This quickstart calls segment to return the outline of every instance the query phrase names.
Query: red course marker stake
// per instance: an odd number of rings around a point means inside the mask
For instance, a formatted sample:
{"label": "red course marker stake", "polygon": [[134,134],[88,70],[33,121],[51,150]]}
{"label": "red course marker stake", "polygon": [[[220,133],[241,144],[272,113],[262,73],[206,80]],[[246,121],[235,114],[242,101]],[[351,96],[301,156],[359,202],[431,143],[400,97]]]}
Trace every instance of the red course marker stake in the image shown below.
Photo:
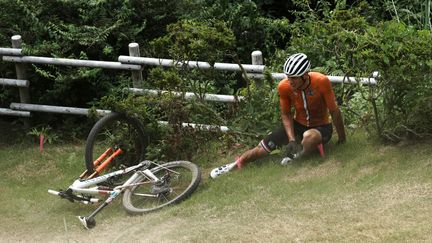
{"label": "red course marker stake", "polygon": [[44,135],[42,134],[40,134],[40,139],[39,140],[40,144],[39,149],[40,147],[40,152],[42,153],[44,149]]}

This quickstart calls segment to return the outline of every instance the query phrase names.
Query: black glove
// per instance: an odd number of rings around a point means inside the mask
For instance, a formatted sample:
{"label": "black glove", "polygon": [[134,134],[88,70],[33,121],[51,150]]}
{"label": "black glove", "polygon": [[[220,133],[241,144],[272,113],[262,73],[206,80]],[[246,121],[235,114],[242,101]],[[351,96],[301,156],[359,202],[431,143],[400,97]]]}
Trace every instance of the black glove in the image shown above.
{"label": "black glove", "polygon": [[296,142],[294,141],[290,141],[287,146],[286,149],[287,153],[290,154],[295,154],[297,152],[298,148],[298,146]]}

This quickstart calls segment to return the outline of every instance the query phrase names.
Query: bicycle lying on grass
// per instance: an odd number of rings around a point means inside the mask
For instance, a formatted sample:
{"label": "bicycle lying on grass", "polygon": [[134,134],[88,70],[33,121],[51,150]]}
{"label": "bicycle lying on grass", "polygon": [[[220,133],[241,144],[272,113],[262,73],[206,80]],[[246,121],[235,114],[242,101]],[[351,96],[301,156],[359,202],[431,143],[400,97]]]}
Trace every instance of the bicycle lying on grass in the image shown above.
{"label": "bicycle lying on grass", "polygon": [[[119,113],[111,113],[97,122],[90,132],[86,145],[86,164],[87,170],[65,190],[47,190],[52,194],[57,195],[72,202],[81,202],[85,204],[104,202],[88,216],[77,216],[86,229],[93,228],[96,223],[94,217],[117,197],[123,193],[122,204],[127,212],[133,214],[140,214],[154,211],[166,206],[178,203],[190,196],[200,184],[201,172],[197,165],[188,161],[174,161],[160,164],[147,160],[142,160],[144,150],[142,125],[138,120]],[[95,160],[88,164],[87,157],[92,159],[94,148],[108,145],[108,148]],[[117,124],[120,129],[122,136],[113,136],[112,124]],[[132,144],[126,144],[124,139],[117,139],[126,135]],[[125,133],[125,129],[140,131],[133,133]],[[107,139],[95,139],[103,137],[103,133]],[[107,197],[104,201],[99,196]]]}

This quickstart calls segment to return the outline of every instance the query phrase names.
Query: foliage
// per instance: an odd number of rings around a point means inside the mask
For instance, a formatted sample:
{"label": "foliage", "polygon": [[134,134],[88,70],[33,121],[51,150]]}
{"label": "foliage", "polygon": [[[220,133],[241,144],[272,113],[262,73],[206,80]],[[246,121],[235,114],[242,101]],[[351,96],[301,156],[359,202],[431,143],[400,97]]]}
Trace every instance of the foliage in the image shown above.
{"label": "foliage", "polygon": [[384,1],[384,7],[385,11],[391,15],[393,19],[400,23],[404,23],[408,25],[416,27],[418,29],[423,29],[432,30],[431,21],[431,0],[417,0],[413,1],[399,0],[394,0],[390,1]]}
{"label": "foliage", "polygon": [[233,32],[237,41],[236,52],[238,57],[242,60],[249,60],[251,51],[259,50],[270,55],[278,48],[284,48],[289,38],[289,22],[283,15],[276,18],[269,18],[260,13],[260,10],[253,1],[239,1],[217,0],[205,0],[201,9],[194,18],[198,21],[224,21]]}
{"label": "foliage", "polygon": [[[428,109],[431,95],[431,82],[430,75],[432,71],[429,61],[430,59],[432,43],[430,31],[418,31],[401,23],[392,21],[377,23],[372,27],[361,14],[362,8],[354,9],[337,11],[329,21],[304,22],[293,30],[294,35],[290,46],[286,52],[302,51],[310,56],[312,63],[318,67],[323,67],[329,74],[338,75],[344,74],[357,77],[369,77],[373,71],[379,71],[381,75],[377,87],[358,85],[342,85],[336,88],[338,94],[345,103],[346,107],[350,107],[348,104],[354,102],[365,102],[369,105],[355,105],[351,107],[362,107],[366,110],[351,110],[352,113],[363,114],[356,120],[375,127],[375,134],[387,140],[398,141],[409,136],[420,137],[430,134],[432,130],[432,123],[427,121],[419,122],[418,119],[424,118],[424,113],[418,112],[423,108]],[[354,95],[355,99],[349,100],[355,92],[360,92],[360,95]],[[349,122],[357,122],[353,120]]]}
{"label": "foliage", "polygon": [[[121,93],[114,93],[108,96],[103,97],[97,105],[118,112],[122,112],[140,119],[143,123],[145,128],[145,132],[150,138],[151,142],[147,151],[147,158],[163,160],[190,159],[198,149],[206,149],[202,146],[212,139],[218,136],[217,129],[213,132],[205,131],[201,131],[190,126],[184,126],[183,123],[202,123],[206,124],[209,120],[219,123],[224,121],[209,107],[210,105],[202,102],[192,100],[188,101],[181,97],[177,97],[171,93],[155,97],[153,96],[145,96],[125,95]],[[209,136],[209,133],[214,133],[214,136]],[[161,124],[160,120],[166,122]]]}
{"label": "foliage", "polygon": [[[247,87],[239,90],[238,95],[245,98],[239,102],[236,112],[230,127],[236,132],[238,136],[241,136],[242,140],[247,143],[256,144],[256,140],[266,135],[278,124],[280,124],[279,99],[276,88],[274,87],[273,83],[266,80],[267,81],[260,85],[255,82],[250,82]],[[252,139],[252,141],[248,141],[248,139]]]}
{"label": "foliage", "polygon": [[392,22],[386,22],[376,27],[371,27],[368,32],[364,37],[369,40],[373,38],[380,42],[374,42],[370,41],[363,51],[358,53],[356,58],[358,58],[360,67],[378,67],[382,74],[378,87],[378,94],[383,96],[383,104],[382,117],[379,122],[383,130],[379,133],[391,140],[399,140],[403,137],[412,136],[417,137],[429,134],[430,136],[432,129],[432,123],[429,118],[419,123],[419,119],[425,118],[425,113],[430,112],[432,92],[432,81],[431,77],[432,71],[432,63],[429,61],[432,54],[432,37],[430,31],[419,31],[400,23]]}
{"label": "foliage", "polygon": [[[229,92],[231,84],[232,74],[227,74],[217,71],[212,68],[215,62],[220,62],[235,55],[234,50],[235,42],[235,38],[231,30],[227,28],[224,22],[218,21],[210,23],[189,20],[185,20],[169,25],[167,28],[168,33],[164,36],[153,40],[150,44],[156,55],[163,56],[168,56],[172,58],[176,61],[177,69],[169,69],[165,74],[162,68],[157,68],[150,70],[146,83],[152,87],[168,90],[187,91],[193,92],[202,98],[205,93],[209,92],[218,93],[222,91]],[[205,64],[196,64],[196,61],[204,61],[210,63],[210,68],[205,70],[193,68],[193,66]]]}
{"label": "foliage", "polygon": [[[10,46],[10,41],[5,39],[15,34],[20,34],[23,40],[25,53],[30,55],[97,60],[116,60],[119,55],[127,53],[127,47],[130,42],[137,41],[144,42],[164,34],[164,28],[158,27],[176,21],[178,17],[178,12],[187,8],[190,4],[184,1],[165,0],[163,5],[158,1],[116,1],[112,0],[96,1],[50,1],[6,0],[0,2],[0,7],[3,13],[0,17],[0,29],[3,34],[0,40],[1,46]],[[117,71],[83,68],[70,68],[40,65],[31,65],[29,72],[31,83],[33,103],[40,103],[82,107],[94,99],[98,99],[104,95],[113,87],[130,81]],[[1,97],[6,102],[9,97]],[[167,16],[166,11],[172,13]]]}
{"label": "foliage", "polygon": [[[208,92],[216,93],[225,88],[230,84],[231,75],[216,72],[213,68],[202,70],[190,68],[188,60],[206,60],[212,65],[217,61],[232,53],[231,49],[234,45],[234,37],[232,33],[223,22],[205,23],[187,20],[183,20],[167,26],[167,35],[154,39],[149,45],[155,54],[173,57],[177,62],[176,68],[149,68],[146,77],[145,84],[147,88],[180,92],[192,91],[196,96],[198,100],[187,101],[182,95],[178,96],[174,93],[166,93],[158,97],[139,97],[127,96],[120,90],[115,91],[109,96],[103,98],[101,104],[115,111],[123,111],[135,116],[140,116],[144,123],[157,124],[159,120],[167,121],[170,126],[162,128],[158,127],[153,150],[152,148],[148,153],[155,157],[175,159],[191,157],[193,152],[201,145],[206,143],[209,138],[207,132],[202,132],[183,126],[184,122],[207,124],[221,124],[225,122],[215,109],[214,105],[209,104],[204,101],[204,95]],[[146,107],[141,110],[141,106]],[[222,81],[219,85],[218,80]]]}
{"label": "foliage", "polygon": [[44,127],[30,129],[32,130],[28,132],[28,135],[36,136],[38,139],[42,134],[44,137],[44,143],[52,144],[59,141],[59,136],[54,132],[52,130],[50,126],[46,126]]}
{"label": "foliage", "polygon": [[[156,146],[161,152],[161,157],[165,159],[180,159],[184,158],[191,159],[199,151],[205,151],[210,141],[211,141],[217,138],[221,135],[217,125],[220,124],[221,120],[218,114],[211,109],[209,104],[203,103],[202,101],[186,100],[173,97],[169,95],[160,99],[159,103],[160,107],[163,112],[163,120],[168,122],[167,132]],[[211,124],[216,126],[213,130],[209,131],[199,128],[200,124]],[[197,124],[197,126],[185,125],[188,123],[192,123]]]}
{"label": "foliage", "polygon": [[[224,62],[247,63],[253,50],[259,49],[264,53],[268,70],[279,72],[285,59],[290,53],[303,51],[311,58],[314,68],[327,74],[360,77],[369,76],[373,70],[381,73],[378,86],[356,85],[335,85],[335,89],[343,107],[348,124],[366,126],[381,138],[397,140],[412,136],[419,137],[432,133],[431,125],[427,115],[431,108],[431,65],[430,0],[412,1],[401,0],[361,1],[294,0],[290,1],[257,0],[253,1],[207,0],[199,1],[183,0],[143,1],[135,0],[125,1],[103,0],[52,1],[4,0],[0,4],[3,13],[0,17],[0,43],[4,46],[10,46],[9,36],[19,34],[23,37],[24,53],[31,55],[96,60],[116,60],[118,55],[128,53],[127,47],[129,42],[139,42],[142,56],[172,58],[178,61],[176,68],[147,68],[143,70],[146,88],[194,93],[198,97],[197,101],[191,102],[171,96],[166,102],[167,106],[178,107],[178,117],[184,117],[187,121],[211,124],[228,124],[231,119],[235,129],[244,133],[261,134],[278,120],[277,97],[273,81],[269,79],[263,87],[259,87],[242,77],[243,73],[220,72],[213,69],[203,70],[190,68],[188,61]],[[66,67],[47,65],[29,65],[28,78],[31,82],[32,103],[39,103],[80,107],[95,104],[104,96],[127,97],[121,91],[130,85],[129,73],[101,69]],[[233,106],[210,104],[203,99],[206,93],[239,94],[247,96],[245,101]],[[16,90],[1,86],[0,107],[5,107],[19,98]],[[74,121],[48,116],[36,117],[39,122],[48,124],[63,123],[72,127]],[[13,64],[0,65],[0,76],[14,79]],[[159,109],[153,109],[158,116],[150,119],[169,118],[168,114]],[[203,114],[182,116],[196,110]],[[125,110],[131,107],[113,107]],[[100,103],[108,102],[107,98]]]}
{"label": "foliage", "polygon": [[167,35],[151,41],[155,49],[161,51],[166,51],[169,56],[178,61],[197,60],[205,60],[212,64],[221,60],[227,53],[232,55],[233,48],[235,39],[231,30],[226,26],[224,22],[218,21],[209,24],[201,21],[183,20],[167,26]]}

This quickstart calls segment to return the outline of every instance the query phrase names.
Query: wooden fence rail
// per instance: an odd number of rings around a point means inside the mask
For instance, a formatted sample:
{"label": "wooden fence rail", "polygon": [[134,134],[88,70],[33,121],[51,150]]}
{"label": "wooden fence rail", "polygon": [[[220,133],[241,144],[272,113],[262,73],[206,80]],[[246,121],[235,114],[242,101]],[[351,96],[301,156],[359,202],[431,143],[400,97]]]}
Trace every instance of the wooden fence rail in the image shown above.
{"label": "wooden fence rail", "polygon": [[[20,103],[10,103],[10,109],[0,108],[0,115],[6,115],[24,117],[31,117],[31,112],[44,112],[77,115],[87,115],[89,109],[85,108],[54,106],[35,104],[31,104],[29,90],[30,81],[28,81],[26,71],[28,63],[36,64],[59,65],[79,67],[100,68],[122,70],[130,70],[134,87],[128,90],[137,94],[159,95],[170,91],[146,89],[142,89],[142,85],[143,79],[141,71],[144,65],[152,65],[172,67],[183,67],[205,69],[213,68],[217,70],[240,72],[245,72],[248,77],[254,78],[258,85],[264,76],[265,68],[262,61],[262,53],[259,51],[252,52],[252,64],[243,64],[221,63],[216,63],[212,65],[207,62],[197,61],[185,61],[181,62],[170,59],[165,59],[144,57],[140,57],[139,46],[137,43],[129,43],[129,56],[119,56],[117,62],[111,61],[102,61],[58,58],[31,56],[22,56],[22,51],[21,47],[22,43],[21,36],[16,35],[11,38],[13,48],[0,48],[0,55],[3,61],[15,63],[17,79],[12,79],[0,78],[0,85],[14,86],[19,88],[20,96]],[[378,73],[374,72],[370,77],[357,79],[353,77],[333,76],[328,76],[331,82],[340,83],[355,83],[359,82],[375,86]],[[232,95],[210,94],[203,94],[204,100],[219,102],[237,102],[245,98]],[[230,130],[226,127],[200,124],[183,123],[183,126],[190,126],[207,130],[217,128],[224,132]],[[197,94],[190,92],[181,93],[175,91],[173,94],[177,96],[182,96],[188,99],[197,99]],[[286,77],[283,73],[271,73],[272,77],[278,79],[282,79]],[[98,114],[103,115],[111,112],[106,110],[97,110]],[[160,124],[167,124],[161,120]]]}
{"label": "wooden fence rail", "polygon": [[207,62],[197,61],[186,61],[182,62],[171,59],[152,58],[146,57],[137,57],[123,56],[119,56],[118,60],[123,63],[127,63],[145,65],[161,66],[172,67],[180,67],[187,66],[188,68],[207,69],[213,69],[227,71],[235,71],[239,72],[242,71],[242,67],[246,72],[259,73],[263,73],[265,66],[261,65],[241,64],[241,68],[239,64],[225,63],[215,63],[212,65]]}
{"label": "wooden fence rail", "polygon": [[122,64],[124,63],[105,61],[83,60],[72,59],[60,58],[55,58],[32,56],[2,56],[2,60],[7,62],[22,63],[45,64],[53,65],[74,66],[79,67],[102,68],[109,69],[132,70],[141,70],[141,65]]}
{"label": "wooden fence rail", "polygon": [[27,80],[14,79],[10,79],[0,78],[0,85],[12,86],[21,87],[29,87],[29,81]]}
{"label": "wooden fence rail", "polygon": [[19,56],[23,55],[20,53],[22,53],[22,49],[12,48],[0,48],[0,54],[1,56],[6,55],[10,55]]}

